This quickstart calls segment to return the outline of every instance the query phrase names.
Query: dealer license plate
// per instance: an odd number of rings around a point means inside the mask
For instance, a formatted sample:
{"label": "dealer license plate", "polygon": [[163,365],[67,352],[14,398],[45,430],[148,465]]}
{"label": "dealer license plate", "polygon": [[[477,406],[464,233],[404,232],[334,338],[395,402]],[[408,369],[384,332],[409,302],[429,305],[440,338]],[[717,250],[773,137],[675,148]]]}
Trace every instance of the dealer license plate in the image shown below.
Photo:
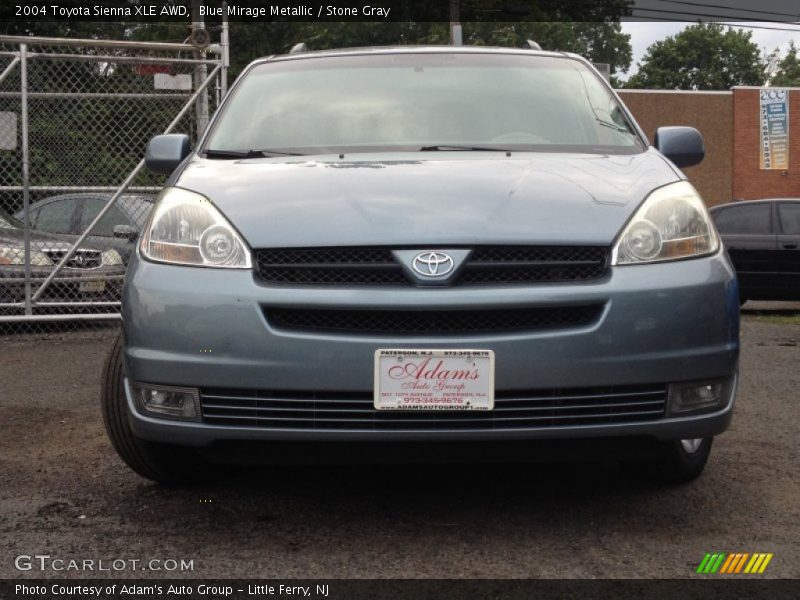
{"label": "dealer license plate", "polygon": [[101,280],[97,281],[88,281],[80,282],[79,287],[79,292],[92,293],[99,293],[105,291],[106,282]]}
{"label": "dealer license plate", "polygon": [[494,352],[490,350],[425,350],[403,349],[380,349],[375,351],[374,390],[374,407],[379,410],[491,410],[494,405]]}

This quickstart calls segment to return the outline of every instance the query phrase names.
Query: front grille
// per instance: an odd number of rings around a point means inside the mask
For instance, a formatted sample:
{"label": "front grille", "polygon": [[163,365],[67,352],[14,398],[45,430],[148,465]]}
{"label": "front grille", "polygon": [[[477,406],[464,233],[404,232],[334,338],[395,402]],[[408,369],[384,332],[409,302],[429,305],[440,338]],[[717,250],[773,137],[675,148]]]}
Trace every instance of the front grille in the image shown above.
{"label": "front grille", "polygon": [[603,304],[496,310],[348,310],[265,308],[265,315],[271,326],[282,330],[359,334],[390,335],[441,334],[480,334],[534,331],[549,329],[585,326],[598,320],[603,309]]}
{"label": "front grille", "polygon": [[[415,282],[406,276],[402,267],[394,258],[391,247],[333,247],[264,249],[255,251],[258,276],[266,282],[284,284],[336,285],[407,285]],[[600,246],[476,246],[452,284],[472,285],[571,282],[594,280],[606,275],[608,262],[608,248]]]}
{"label": "front grille", "polygon": [[374,409],[372,392],[334,392],[201,389],[201,402],[204,423],[222,426],[301,430],[482,430],[543,428],[563,426],[596,425],[657,420],[664,417],[666,401],[666,384],[636,386],[543,390],[496,391],[495,408],[491,411],[379,411]]}
{"label": "front grille", "polygon": [[258,274],[263,280],[273,283],[306,284],[402,285],[407,283],[400,264],[395,261],[389,249],[377,247],[334,247],[330,248],[300,248],[257,250],[256,257]]}
{"label": "front grille", "polygon": [[[67,267],[81,269],[90,269],[100,267],[102,263],[102,252],[95,250],[78,250],[69,260],[66,265]],[[65,250],[46,249],[44,251],[54,264],[58,264],[68,252]]]}
{"label": "front grille", "polygon": [[588,246],[502,246],[500,247],[477,247],[471,255],[461,275],[461,283],[485,284],[490,283],[499,284],[537,282],[565,282],[590,280],[600,278],[605,274],[607,266],[607,249],[603,247]]}

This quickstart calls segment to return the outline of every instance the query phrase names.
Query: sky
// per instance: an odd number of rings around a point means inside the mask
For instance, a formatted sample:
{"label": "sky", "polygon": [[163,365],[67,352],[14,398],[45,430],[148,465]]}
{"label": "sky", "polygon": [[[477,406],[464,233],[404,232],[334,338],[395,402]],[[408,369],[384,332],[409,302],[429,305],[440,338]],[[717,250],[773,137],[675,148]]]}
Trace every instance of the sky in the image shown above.
{"label": "sky", "polygon": [[[631,41],[633,56],[631,67],[627,74],[621,74],[621,79],[625,80],[636,72],[638,64],[642,59],[648,47],[653,43],[669,36],[673,36],[692,24],[687,22],[643,22],[623,21],[621,25],[624,32],[631,35]],[[752,40],[764,51],[771,52],[778,46],[782,53],[786,52],[790,40],[794,39],[796,44],[800,46],[800,25],[784,23],[740,22],[741,25],[765,26],[790,29],[796,27],[797,33],[786,31],[759,29],[750,29],[753,34]],[[735,27],[738,23],[729,23]]]}

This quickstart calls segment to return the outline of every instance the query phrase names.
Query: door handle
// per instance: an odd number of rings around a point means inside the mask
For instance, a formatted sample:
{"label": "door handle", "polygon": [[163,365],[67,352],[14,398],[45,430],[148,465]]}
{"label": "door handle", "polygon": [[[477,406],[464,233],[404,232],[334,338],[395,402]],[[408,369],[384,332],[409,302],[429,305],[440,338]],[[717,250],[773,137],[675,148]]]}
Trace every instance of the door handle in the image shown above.
{"label": "door handle", "polygon": [[783,244],[783,248],[793,250],[798,248],[798,244],[794,243],[795,244]]}

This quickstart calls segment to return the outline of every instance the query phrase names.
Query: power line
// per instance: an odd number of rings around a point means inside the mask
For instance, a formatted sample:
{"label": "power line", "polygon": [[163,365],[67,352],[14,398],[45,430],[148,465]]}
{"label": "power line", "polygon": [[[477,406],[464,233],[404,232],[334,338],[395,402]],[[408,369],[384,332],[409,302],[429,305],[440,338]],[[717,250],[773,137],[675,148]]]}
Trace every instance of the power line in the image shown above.
{"label": "power line", "polygon": [[[710,24],[717,24],[730,27],[750,29],[757,29],[781,31],[794,32],[800,34],[800,29],[795,29],[783,27],[774,27],[755,25],[748,25],[731,22],[707,21]],[[672,18],[663,18],[652,16],[641,16],[640,18],[644,21],[650,21],[679,22]],[[691,21],[683,21],[687,23],[691,23]],[[634,9],[638,11],[643,9]],[[631,16],[636,17],[636,14]]]}
{"label": "power line", "polygon": [[[633,9],[634,12],[643,12],[667,14],[679,15],[684,18],[678,20],[687,20],[687,17],[701,17],[712,18],[720,20],[731,20],[746,19],[742,16],[735,17],[717,14],[673,10],[663,9],[638,8],[634,6]],[[760,19],[751,17],[746,20],[761,22],[775,22],[774,20],[766,19]]]}
{"label": "power line", "polygon": [[[769,11],[761,10],[756,10],[744,8],[737,8],[729,6],[696,2],[691,2],[687,0],[655,0],[653,1],[673,4],[686,5],[694,7],[711,8],[716,8],[735,11],[738,12],[744,12],[756,14],[767,15],[790,17],[800,19],[800,12],[793,14]],[[634,10],[637,10],[634,5]]]}

